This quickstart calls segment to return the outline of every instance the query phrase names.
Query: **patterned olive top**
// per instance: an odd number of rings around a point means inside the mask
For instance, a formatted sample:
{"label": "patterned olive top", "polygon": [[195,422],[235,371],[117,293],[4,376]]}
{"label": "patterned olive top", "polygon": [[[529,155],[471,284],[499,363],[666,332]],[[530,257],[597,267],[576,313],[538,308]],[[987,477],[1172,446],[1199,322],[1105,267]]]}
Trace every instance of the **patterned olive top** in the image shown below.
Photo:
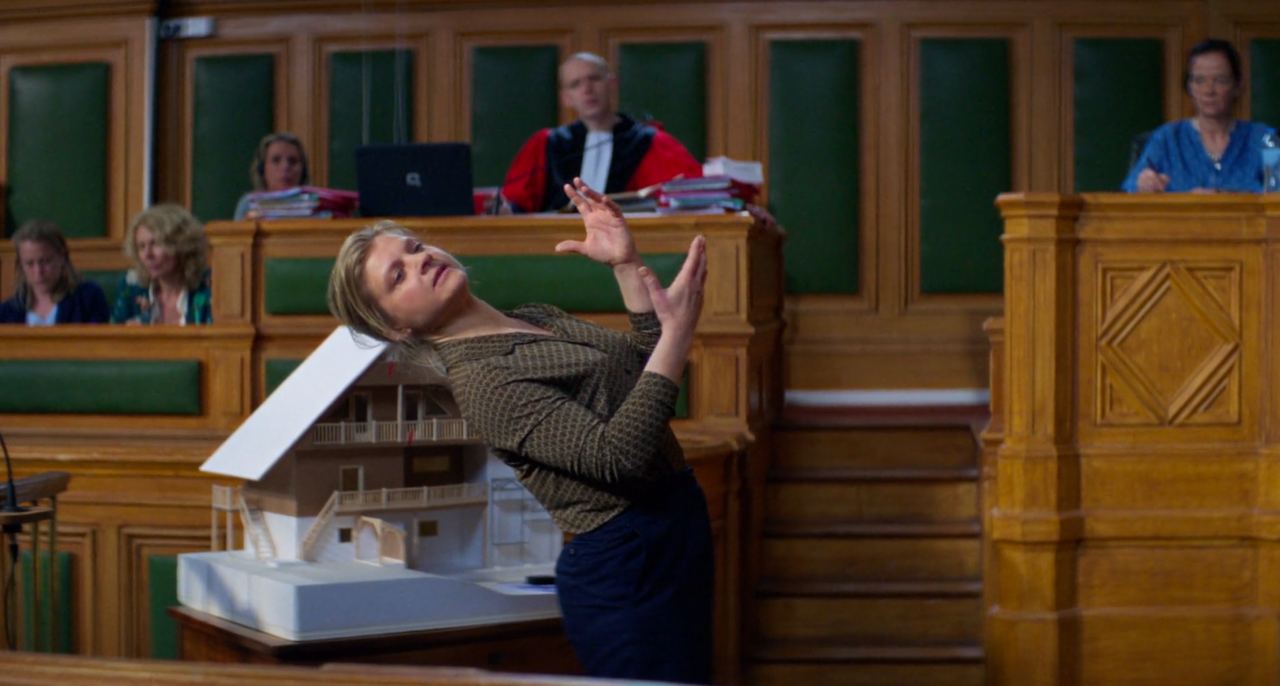
{"label": "patterned olive top", "polygon": [[552,332],[552,336],[524,333],[488,335],[443,342],[438,347],[463,414],[499,457],[512,466],[522,483],[542,503],[562,530],[575,534],[590,531],[623,511],[645,488],[685,466],[684,453],[669,426],[679,387],[663,375],[642,371],[662,329],[654,313],[630,314],[632,332],[621,333],[580,320],[548,305],[524,305],[508,314]]}

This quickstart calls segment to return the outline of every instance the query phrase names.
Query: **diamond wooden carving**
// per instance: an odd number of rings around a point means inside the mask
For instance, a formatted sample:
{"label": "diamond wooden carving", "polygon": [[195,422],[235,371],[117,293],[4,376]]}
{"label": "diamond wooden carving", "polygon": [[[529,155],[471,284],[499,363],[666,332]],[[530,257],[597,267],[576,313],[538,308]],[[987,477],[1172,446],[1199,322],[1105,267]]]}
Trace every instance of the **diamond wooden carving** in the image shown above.
{"label": "diamond wooden carving", "polygon": [[1099,266],[1099,332],[1095,422],[1101,425],[1174,425],[1233,424],[1239,420],[1240,328],[1240,263],[1159,262],[1153,265],[1116,264]]}

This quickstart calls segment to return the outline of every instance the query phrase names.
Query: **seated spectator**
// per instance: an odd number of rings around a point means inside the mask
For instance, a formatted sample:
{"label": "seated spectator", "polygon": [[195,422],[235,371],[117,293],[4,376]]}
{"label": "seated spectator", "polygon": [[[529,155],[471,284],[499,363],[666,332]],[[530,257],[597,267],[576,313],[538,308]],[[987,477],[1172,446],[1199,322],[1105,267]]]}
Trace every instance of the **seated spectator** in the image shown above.
{"label": "seated spectator", "polygon": [[1191,48],[1186,67],[1184,85],[1195,107],[1195,116],[1168,123],[1155,130],[1122,186],[1127,192],[1261,192],[1263,180],[1260,147],[1262,137],[1274,131],[1264,124],[1234,119],[1234,109],[1240,94],[1242,77],[1239,54],[1228,41],[1208,39]]}
{"label": "seated spectator", "polygon": [[0,304],[0,323],[25,323],[30,326],[76,323],[106,323],[110,316],[104,292],[96,283],[80,279],[70,260],[67,242],[57,224],[43,220],[32,220],[25,223],[11,238],[16,250],[17,284],[15,296]]}
{"label": "seated spectator", "polygon": [[499,200],[503,209],[521,212],[553,211],[568,205],[569,199],[562,189],[578,176],[592,189],[605,193],[637,190],[678,177],[701,177],[701,165],[678,140],[655,126],[639,123],[616,110],[617,81],[607,62],[598,55],[584,52],[572,56],[560,66],[559,78],[562,103],[575,111],[579,119],[568,125],[539,131],[527,140],[508,169]]}
{"label": "seated spectator", "polygon": [[171,204],[161,204],[142,211],[131,223],[124,242],[124,252],[135,265],[126,275],[110,318],[116,323],[158,324],[211,324],[211,291],[207,260],[208,248],[202,224],[184,208]]}
{"label": "seated spectator", "polygon": [[[309,183],[309,171],[306,154],[300,140],[292,134],[283,132],[275,132],[263,137],[258,146],[250,170],[250,176],[254,191],[280,191]],[[238,201],[234,216],[236,220],[251,218],[249,207],[250,193],[245,193]]]}

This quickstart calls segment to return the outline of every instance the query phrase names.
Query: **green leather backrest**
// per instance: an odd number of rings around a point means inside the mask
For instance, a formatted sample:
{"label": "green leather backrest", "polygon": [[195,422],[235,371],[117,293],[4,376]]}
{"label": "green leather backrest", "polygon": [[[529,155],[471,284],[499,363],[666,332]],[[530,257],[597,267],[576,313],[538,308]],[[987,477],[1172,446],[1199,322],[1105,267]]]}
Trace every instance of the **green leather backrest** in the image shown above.
{"label": "green leather backrest", "polygon": [[1163,119],[1163,41],[1157,38],[1079,38],[1074,40],[1074,187],[1077,192],[1118,192],[1130,166],[1129,159],[1133,138],[1160,125]]}
{"label": "green leather backrest", "polygon": [[141,414],[198,415],[201,411],[201,363],[195,360],[68,360],[0,360],[0,413]]}
{"label": "green leather backrest", "polygon": [[178,628],[176,621],[168,615],[167,608],[179,604],[177,590],[177,576],[178,560],[176,555],[159,555],[153,554],[146,557],[148,577],[148,610],[150,642],[150,658],[175,660],[179,657],[177,640]]}
{"label": "green leather backrest", "polygon": [[300,364],[303,360],[287,358],[272,358],[265,360],[264,367],[265,376],[264,383],[266,395],[270,395]]}
{"label": "green leather backrest", "polygon": [[919,66],[919,207],[920,289],[925,294],[968,293],[998,293],[1002,290],[1003,254],[999,239],[1004,225],[994,204],[995,196],[1012,188],[1009,42],[1003,38],[931,38],[920,41]]}
{"label": "green leather backrest", "polygon": [[768,206],[788,232],[784,253],[787,293],[857,293],[859,285],[860,129],[859,41],[841,40],[776,40],[769,44],[769,139]]}
{"label": "green leather backrest", "polygon": [[109,64],[86,63],[15,67],[9,71],[7,159],[5,234],[9,235],[29,219],[55,220],[69,237],[101,237],[107,235],[107,180]]}
{"label": "green leather backrest", "polygon": [[413,52],[408,50],[332,52],[329,62],[329,86],[328,177],[325,185],[332,188],[356,189],[355,149],[363,144],[401,143],[413,140]]}
{"label": "green leather backrest", "polygon": [[620,46],[617,70],[619,81],[619,110],[639,120],[652,117],[661,122],[665,130],[681,141],[694,157],[701,162],[706,156],[707,120],[707,86],[706,45],[700,41],[675,43],[627,43]]}
{"label": "green leather backrest", "polygon": [[[35,595],[35,569],[33,563],[34,557],[30,550],[22,550],[19,557],[21,579],[18,586],[22,589],[21,612],[21,648],[35,652],[74,653],[72,638],[73,618],[72,595],[73,580],[72,576],[71,553],[61,550],[52,555],[46,550],[40,552],[40,598],[37,606]],[[36,636],[34,620],[39,617],[40,633]],[[57,586],[53,586],[55,565]],[[54,629],[55,623],[57,631],[55,636]]]}
{"label": "green leather backrest", "polygon": [[507,169],[522,143],[538,129],[555,126],[558,120],[558,67],[560,59],[557,47],[553,45],[476,47],[472,52],[471,134],[474,186],[500,186]]}
{"label": "green leather backrest", "polygon": [[1280,38],[1254,38],[1248,46],[1249,70],[1250,80],[1248,90],[1250,100],[1250,118],[1255,121],[1260,121],[1275,127],[1280,126],[1280,81],[1276,77],[1280,72]]}
{"label": "green leather backrest", "polygon": [[[473,293],[499,309],[509,309],[525,303],[539,302],[551,304],[571,312],[594,313],[621,312],[625,309],[612,274],[607,268],[575,255],[478,255],[464,257]],[[266,260],[264,267],[264,310],[270,315],[312,315],[328,313],[325,295],[329,276],[334,260],[330,258],[274,258]],[[684,259],[684,254],[651,254],[643,256],[646,263],[666,284],[678,273]]]}
{"label": "green leather backrest", "polygon": [[245,55],[199,57],[195,60],[193,118],[191,210],[200,220],[231,219],[239,196],[252,189],[249,168],[259,141],[274,129],[274,56],[249,54]]}

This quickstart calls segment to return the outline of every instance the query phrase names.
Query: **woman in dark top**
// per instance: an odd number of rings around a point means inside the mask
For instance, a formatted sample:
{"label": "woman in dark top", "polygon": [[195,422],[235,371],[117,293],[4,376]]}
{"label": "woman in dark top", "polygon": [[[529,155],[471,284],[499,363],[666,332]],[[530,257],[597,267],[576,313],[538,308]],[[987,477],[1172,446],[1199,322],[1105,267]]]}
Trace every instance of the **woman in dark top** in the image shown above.
{"label": "woman in dark top", "polygon": [[11,236],[16,252],[17,282],[16,295],[0,304],[0,323],[24,323],[33,326],[74,323],[105,323],[110,317],[104,292],[96,283],[81,280],[71,263],[67,243],[59,227],[53,222],[42,220],[30,220]]}
{"label": "woman in dark top", "polygon": [[619,207],[576,180],[564,189],[584,219],[586,239],[559,243],[557,252],[577,252],[612,268],[630,316],[631,332],[622,334],[578,319],[548,305],[529,305],[503,313],[471,294],[466,273],[450,254],[421,242],[409,230],[383,221],[351,235],[340,250],[328,291],[333,314],[356,331],[415,350],[430,348],[443,362],[464,415],[566,532],[574,534],[557,561],[556,582],[566,633],[590,675],[707,683],[710,677],[712,572],[710,534],[705,501],[669,425],[701,307],[706,268],[705,239],[695,238],[681,272],[666,290],[642,263]]}

